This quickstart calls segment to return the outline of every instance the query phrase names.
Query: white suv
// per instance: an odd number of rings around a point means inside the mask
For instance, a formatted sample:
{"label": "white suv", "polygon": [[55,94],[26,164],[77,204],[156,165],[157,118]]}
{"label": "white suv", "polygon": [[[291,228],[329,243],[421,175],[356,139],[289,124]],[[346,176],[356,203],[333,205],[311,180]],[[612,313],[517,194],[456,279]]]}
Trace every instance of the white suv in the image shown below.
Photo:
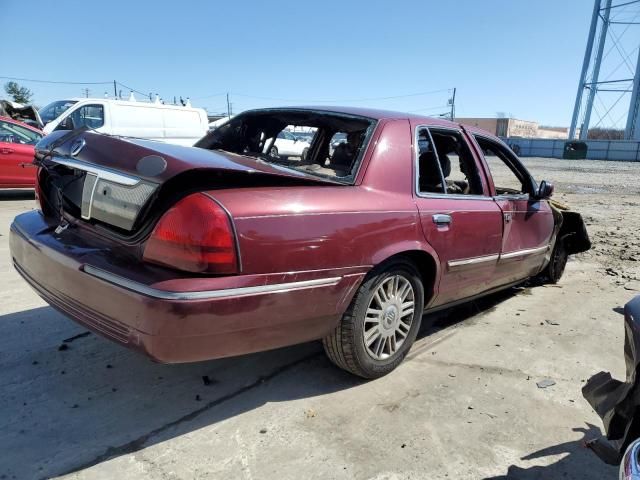
{"label": "white suv", "polygon": [[269,151],[269,155],[272,157],[290,157],[288,156],[300,157],[301,160],[305,160],[310,144],[306,139],[298,138],[291,133],[283,129],[277,136],[274,144]]}

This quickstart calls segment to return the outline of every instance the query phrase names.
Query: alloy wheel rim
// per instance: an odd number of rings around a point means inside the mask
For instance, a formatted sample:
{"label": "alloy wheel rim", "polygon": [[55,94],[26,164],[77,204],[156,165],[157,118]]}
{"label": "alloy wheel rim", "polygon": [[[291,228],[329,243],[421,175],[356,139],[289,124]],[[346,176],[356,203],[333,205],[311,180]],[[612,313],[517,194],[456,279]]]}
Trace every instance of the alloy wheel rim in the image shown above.
{"label": "alloy wheel rim", "polygon": [[375,290],[367,308],[364,321],[363,338],[365,349],[369,356],[376,360],[385,360],[394,355],[404,343],[410,331],[415,309],[415,295],[413,287],[407,279],[400,275],[394,275],[383,280]]}

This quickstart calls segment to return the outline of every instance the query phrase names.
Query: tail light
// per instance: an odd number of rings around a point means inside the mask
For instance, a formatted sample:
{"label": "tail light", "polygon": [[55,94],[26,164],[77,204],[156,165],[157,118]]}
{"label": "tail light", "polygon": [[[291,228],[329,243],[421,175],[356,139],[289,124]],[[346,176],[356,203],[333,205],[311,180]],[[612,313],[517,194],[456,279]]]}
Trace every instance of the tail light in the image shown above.
{"label": "tail light", "polygon": [[228,274],[238,272],[238,266],[234,235],[230,219],[226,211],[206,194],[197,193],[188,196],[178,202],[163,215],[154,229],[145,246],[143,257],[145,261],[190,272]]}

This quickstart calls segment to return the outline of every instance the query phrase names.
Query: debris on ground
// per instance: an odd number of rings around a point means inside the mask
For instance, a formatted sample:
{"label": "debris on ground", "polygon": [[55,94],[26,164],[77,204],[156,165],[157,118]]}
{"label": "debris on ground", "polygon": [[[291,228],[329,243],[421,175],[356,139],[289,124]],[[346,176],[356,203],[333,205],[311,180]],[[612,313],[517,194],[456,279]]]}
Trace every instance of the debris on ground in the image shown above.
{"label": "debris on ground", "polygon": [[64,345],[65,344],[70,343],[78,339],[91,335],[91,333],[90,331],[86,331],[86,332],[81,333],[63,340]]}
{"label": "debris on ground", "polygon": [[545,322],[549,325],[555,326],[559,326],[560,325],[559,323],[552,320],[550,320],[546,319]]}
{"label": "debris on ground", "polygon": [[536,383],[537,387],[543,389],[555,385],[556,383],[554,380],[550,379],[544,379]]}
{"label": "debris on ground", "polygon": [[218,383],[218,381],[214,379],[213,379],[207,375],[203,375],[202,378],[203,384],[206,386],[214,385],[214,384]]}
{"label": "debris on ground", "polygon": [[63,343],[64,344],[59,345],[57,350],[60,351],[65,351],[69,349],[69,347],[68,345]]}

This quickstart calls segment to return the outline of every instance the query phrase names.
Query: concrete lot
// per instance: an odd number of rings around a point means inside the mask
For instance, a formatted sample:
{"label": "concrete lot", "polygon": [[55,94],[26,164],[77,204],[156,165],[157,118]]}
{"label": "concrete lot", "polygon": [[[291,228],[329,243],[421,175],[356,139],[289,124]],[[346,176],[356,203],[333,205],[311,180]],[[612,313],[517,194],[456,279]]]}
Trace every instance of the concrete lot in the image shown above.
{"label": "concrete lot", "polygon": [[[620,377],[624,374],[622,307],[640,288],[640,240],[636,234],[640,218],[640,164],[524,159],[536,177],[556,181],[556,198],[567,202],[585,215],[595,248],[571,261],[559,286],[520,287],[441,314],[435,328],[422,333],[409,358],[397,371],[377,381],[363,382],[331,366],[316,343],[237,358],[187,365],[159,365],[94,335],[47,307],[12,268],[8,250],[8,234],[11,218],[34,207],[33,197],[22,192],[0,192],[0,479],[21,479],[59,477],[80,479],[149,478],[176,479],[206,478],[277,479],[323,478],[330,479],[616,479],[617,472],[581,446],[581,440],[598,435],[601,423],[579,392],[586,378],[601,369]],[[545,378],[556,382],[543,390],[535,385]]]}

